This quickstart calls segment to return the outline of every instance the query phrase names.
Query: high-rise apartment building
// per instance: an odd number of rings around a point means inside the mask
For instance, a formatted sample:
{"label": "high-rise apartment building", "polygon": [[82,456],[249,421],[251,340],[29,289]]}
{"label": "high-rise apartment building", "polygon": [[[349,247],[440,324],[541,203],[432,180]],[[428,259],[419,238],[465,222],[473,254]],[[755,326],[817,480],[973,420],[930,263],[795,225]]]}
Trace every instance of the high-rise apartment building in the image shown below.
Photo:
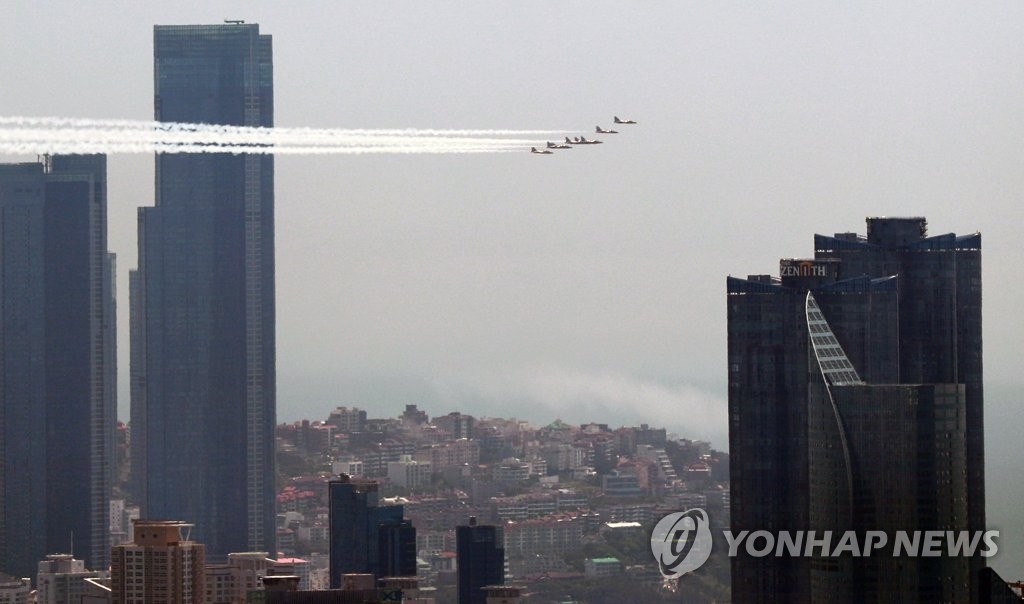
{"label": "high-rise apartment building", "polygon": [[[924,218],[869,218],[867,237],[849,233],[815,237],[815,258],[781,260],[779,278],[763,275],[728,279],[728,352],[731,497],[731,530],[793,531],[820,528],[866,530],[984,530],[981,365],[981,305],[980,234],[927,236]],[[898,573],[890,566],[837,566],[835,561],[782,556],[750,557],[741,552],[732,562],[733,601],[811,601],[822,590],[836,598],[843,592],[826,588],[844,583],[860,587],[848,594],[855,599],[891,590],[920,601],[962,601],[974,588],[982,558],[936,563],[915,560]]]}
{"label": "high-rise apartment building", "polygon": [[471,517],[468,525],[458,526],[456,530],[458,589],[458,604],[484,604],[488,601],[485,587],[503,585],[504,581],[505,555],[503,530],[500,526],[486,525],[477,525],[475,517]]}
{"label": "high-rise apartment building", "polygon": [[[896,536],[896,532],[963,531],[967,529],[965,388],[959,384],[864,384],[810,291],[806,294],[807,324],[813,351],[808,394],[808,440],[809,514],[811,530],[838,536],[850,531],[862,536],[873,530]],[[970,559],[958,556],[939,556],[908,559],[894,554],[894,543],[874,555],[834,557],[820,554],[809,560],[809,600],[848,603],[892,601],[911,602],[968,602],[970,598]]]}
{"label": "high-rise apartment building", "polygon": [[0,164],[0,444],[0,571],[28,577],[48,552],[69,552],[81,556],[90,567],[103,568],[109,562],[108,512],[111,486],[113,434],[116,408],[114,354],[113,258],[106,249],[106,157],[99,154],[44,157],[41,163]]}
{"label": "high-rise apartment building", "polygon": [[190,535],[191,524],[175,521],[135,520],[133,524],[134,539],[132,543],[113,546],[111,559],[111,587],[113,604],[204,604],[206,600],[205,575],[205,554],[203,544],[191,540]]}
{"label": "high-rise apartment building", "polygon": [[371,574],[378,578],[416,576],[416,531],[409,520],[403,519],[404,511],[403,505],[380,505],[378,487],[375,481],[354,479],[344,475],[329,482],[329,519],[330,585],[333,590],[343,587],[343,576],[347,574]]}
{"label": "high-rise apartment building", "polygon": [[[230,551],[275,551],[274,464],[275,387],[274,233],[274,163],[271,155],[235,154],[157,154],[155,206],[139,209],[139,267],[131,278],[132,352],[132,430],[135,495],[145,517],[180,518],[195,524],[195,533],[213,560],[224,560]],[[221,25],[156,26],[154,30],[154,105],[156,121],[271,127],[273,123],[272,42],[255,24],[233,23]]]}

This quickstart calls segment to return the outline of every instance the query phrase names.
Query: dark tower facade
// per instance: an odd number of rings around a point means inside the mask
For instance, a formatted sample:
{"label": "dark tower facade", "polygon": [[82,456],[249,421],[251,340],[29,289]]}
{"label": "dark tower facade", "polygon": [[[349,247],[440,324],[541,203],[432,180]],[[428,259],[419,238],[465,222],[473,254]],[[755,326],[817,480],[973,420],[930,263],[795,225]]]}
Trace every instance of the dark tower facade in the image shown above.
{"label": "dark tower facade", "polygon": [[0,570],[20,576],[30,576],[47,553],[72,551],[94,569],[109,565],[109,506],[112,472],[113,430],[116,418],[112,256],[106,250],[106,157],[101,155],[49,156],[41,163],[0,165],[0,302],[2,309],[0,339]]}
{"label": "dark tower facade", "polygon": [[[195,524],[194,538],[206,545],[208,558],[217,560],[234,551],[275,551],[274,434],[275,417],[274,202],[273,158],[269,155],[233,154],[167,154],[156,155],[156,205],[139,209],[139,266],[132,280],[132,414],[134,493],[146,517],[182,519]],[[156,121],[273,127],[272,37],[260,34],[257,24],[227,24],[154,27],[154,108]]]}
{"label": "dark tower facade", "polygon": [[[847,233],[815,237],[815,259],[780,261],[780,278],[763,275],[728,279],[728,346],[731,497],[731,531],[808,529],[849,527],[876,530],[958,529],[984,530],[981,371],[981,304],[980,235],[928,237],[924,218],[868,218],[868,237]],[[736,602],[811,601],[811,593],[844,573],[822,561],[795,557],[751,557],[741,554],[732,561],[732,595]],[[861,381],[828,389],[822,376],[835,360],[820,364],[811,344],[816,334],[809,325],[807,293],[812,291],[817,313],[826,317],[833,336]],[[982,559],[971,558],[969,571],[956,567],[928,569],[919,565],[923,577],[900,593],[921,593],[923,602],[936,595],[962,601],[964,582],[971,589]],[[879,491],[869,477],[898,460],[918,465],[905,475],[907,468],[889,468],[890,476],[903,475],[901,492]],[[897,580],[887,569],[860,568],[859,582]],[[959,404],[963,415],[946,440],[933,443],[938,426],[945,426]],[[905,512],[882,517],[870,515],[883,501]],[[951,578],[944,583],[929,580],[940,572]],[[882,454],[886,447],[900,447],[899,453]],[[894,423],[879,425],[886,413]]]}
{"label": "dark tower facade", "polygon": [[416,575],[416,531],[409,520],[404,519],[403,505],[379,505],[378,485],[375,481],[350,479],[346,474],[329,483],[330,581],[332,589],[341,589],[344,574],[371,574],[378,578],[389,577],[408,577]]}
{"label": "dark tower facade", "polygon": [[502,527],[490,525],[477,525],[474,517],[470,519],[469,525],[456,527],[458,590],[458,604],[486,604],[486,593],[483,588],[487,586],[498,586],[504,584],[504,536]]}

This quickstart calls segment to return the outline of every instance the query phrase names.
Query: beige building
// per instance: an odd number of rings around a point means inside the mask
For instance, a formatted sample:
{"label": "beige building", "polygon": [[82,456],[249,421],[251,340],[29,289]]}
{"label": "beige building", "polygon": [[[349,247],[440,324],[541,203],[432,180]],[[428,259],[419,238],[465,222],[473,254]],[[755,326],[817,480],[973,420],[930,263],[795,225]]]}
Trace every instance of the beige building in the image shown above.
{"label": "beige building", "polygon": [[111,561],[112,604],[206,604],[205,573],[205,550],[203,545],[190,540],[189,535],[193,525],[177,521],[163,521],[133,520],[134,539],[133,543],[113,546]]}
{"label": "beige building", "polygon": [[205,574],[206,604],[246,604],[249,592],[263,589],[262,578],[268,574],[278,574],[272,571],[276,561],[269,558],[267,552],[242,552],[228,554],[228,562],[223,564],[210,564],[205,566]]}
{"label": "beige building", "polygon": [[0,604],[29,604],[31,595],[31,582],[29,578],[18,578],[0,573]]}
{"label": "beige building", "polygon": [[75,559],[71,554],[51,554],[38,564],[36,604],[79,604],[86,590],[85,579],[90,578],[107,578],[110,574],[106,571],[91,571],[86,569],[84,561]]}

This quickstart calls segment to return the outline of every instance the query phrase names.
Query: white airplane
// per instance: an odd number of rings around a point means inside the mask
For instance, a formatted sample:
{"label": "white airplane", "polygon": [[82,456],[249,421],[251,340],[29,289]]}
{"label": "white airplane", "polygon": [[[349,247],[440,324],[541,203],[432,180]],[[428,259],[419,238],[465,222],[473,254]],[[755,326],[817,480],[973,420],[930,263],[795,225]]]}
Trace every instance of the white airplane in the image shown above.
{"label": "white airplane", "polygon": [[571,140],[566,136],[566,143],[575,145],[586,144],[602,144],[604,141],[596,140],[588,140],[581,136],[582,137],[575,138]]}
{"label": "white airplane", "polygon": [[618,132],[619,131],[611,130],[606,130],[599,126],[596,126],[595,131],[596,133],[603,134],[617,134]]}
{"label": "white airplane", "polygon": [[614,116],[614,123],[617,124],[637,124],[637,122],[633,120],[625,119],[621,119],[617,116]]}
{"label": "white airplane", "polygon": [[538,150],[536,147],[531,147],[531,153],[538,154],[553,154],[553,152],[547,149],[542,150]]}
{"label": "white airplane", "polygon": [[548,149],[571,149],[572,147],[568,144],[558,144],[548,141],[547,146]]}

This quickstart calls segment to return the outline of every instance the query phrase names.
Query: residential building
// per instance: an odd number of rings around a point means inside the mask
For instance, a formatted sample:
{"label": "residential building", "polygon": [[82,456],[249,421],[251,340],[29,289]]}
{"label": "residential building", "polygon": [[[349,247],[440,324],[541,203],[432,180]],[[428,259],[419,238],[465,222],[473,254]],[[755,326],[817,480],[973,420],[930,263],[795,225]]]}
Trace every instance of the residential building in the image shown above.
{"label": "residential building", "polygon": [[504,525],[504,551],[511,558],[527,558],[537,556],[561,555],[578,548],[583,536],[584,521],[578,516],[567,514],[559,514],[541,518],[530,519],[519,521],[507,521]]}
{"label": "residential building", "polygon": [[[274,498],[275,354],[274,233],[274,160],[271,154],[162,153],[156,156],[156,205],[139,209],[138,270],[132,281],[132,433],[136,494],[145,517],[183,518],[195,524],[195,536],[207,546],[210,559],[224,560],[231,551],[276,551]],[[216,25],[157,25],[154,29],[155,121],[273,127],[272,37],[260,34],[259,25],[239,22]]]}
{"label": "residential building", "polygon": [[[815,237],[815,258],[780,260],[780,277],[761,275],[728,279],[728,355],[731,494],[721,505],[730,511],[730,528],[735,532],[746,530],[790,531],[853,525],[875,530],[984,529],[981,362],[981,236],[928,235],[925,218],[909,218],[868,218],[867,237],[849,233]],[[819,591],[836,578],[856,571],[854,582],[868,591],[849,593],[855,602],[892,588],[910,599],[960,601],[963,588],[975,593],[981,557],[969,558],[967,570],[919,560],[902,560],[905,573],[917,572],[921,578],[908,592],[902,578],[882,568],[825,567],[834,562],[791,556],[749,556],[742,551],[732,559],[732,598],[742,602],[812,601],[823,592],[842,601],[843,591]],[[950,424],[948,443],[911,442],[935,433],[937,419],[928,413],[956,413],[941,425]],[[836,460],[839,450],[859,456]],[[883,515],[877,505],[895,506]],[[883,482],[900,491],[879,490]],[[871,483],[880,472],[888,480]]]}
{"label": "residential building", "polygon": [[87,570],[83,560],[78,560],[68,554],[49,554],[44,561],[39,562],[36,583],[36,604],[78,604],[87,590],[85,579],[104,579],[109,578],[109,572],[105,570]]}
{"label": "residential building", "polygon": [[134,542],[112,547],[111,578],[112,604],[206,604],[205,575],[205,557],[204,546],[190,539],[191,524],[175,521],[135,520],[134,525]]}
{"label": "residential building", "polygon": [[463,414],[459,412],[452,412],[447,415],[433,418],[433,423],[444,432],[452,439],[474,439],[474,429],[476,421],[473,416]]}
{"label": "residential building", "polygon": [[360,432],[364,429],[367,417],[366,411],[354,407],[350,409],[346,407],[340,406],[331,412],[326,423],[335,426],[341,432],[345,433]]}
{"label": "residential building", "polygon": [[241,552],[239,553],[230,553],[226,563],[208,564],[205,567],[206,604],[243,604],[248,601],[248,594],[253,591],[263,590],[262,580],[265,576],[274,574],[275,560],[268,558],[267,552]]}
{"label": "residential building", "polygon": [[42,162],[0,165],[0,385],[0,541],[0,571],[20,577],[34,574],[37,562],[50,552],[61,551],[79,554],[90,567],[105,567],[109,560],[108,518],[112,476],[116,398],[115,386],[113,256],[107,252],[106,201],[106,157],[102,155],[43,156]]}
{"label": "residential building", "polygon": [[32,591],[31,580],[27,577],[19,579],[0,572],[0,604],[29,604],[33,602],[31,593]]}
{"label": "residential building", "polygon": [[[964,387],[958,384],[904,385],[865,385],[844,353],[812,293],[808,292],[806,310],[817,372],[811,376],[808,404],[808,431],[811,528],[837,535],[849,530],[862,534],[880,530],[893,535],[900,531],[962,531],[967,529],[966,421]],[[810,561],[810,601],[856,602],[879,600],[969,602],[969,558],[945,555],[907,560],[893,554],[893,545],[873,556],[839,558],[819,556]]]}
{"label": "residential building", "polygon": [[428,445],[417,450],[414,458],[418,461],[430,462],[435,472],[441,472],[447,467],[468,465],[475,466],[479,464],[480,458],[480,447],[477,441],[464,438],[440,444]]}
{"label": "residential building", "polygon": [[651,445],[643,444],[636,446],[636,456],[655,463],[657,467],[657,473],[660,480],[667,483],[671,483],[677,480],[678,476],[667,454],[663,448],[657,448]]}
{"label": "residential building", "polygon": [[432,463],[413,460],[411,456],[405,454],[400,460],[387,463],[387,476],[389,481],[396,486],[407,489],[416,489],[430,484],[432,473]]}
{"label": "residential building", "polygon": [[530,463],[514,458],[507,458],[499,464],[493,464],[492,470],[494,481],[503,484],[510,484],[521,483],[527,481],[531,473],[532,467]]}
{"label": "residential building", "polygon": [[632,468],[631,472],[621,471],[617,469],[602,477],[602,489],[604,494],[609,497],[638,497],[646,493],[647,489],[641,484],[640,476],[636,468]]}

